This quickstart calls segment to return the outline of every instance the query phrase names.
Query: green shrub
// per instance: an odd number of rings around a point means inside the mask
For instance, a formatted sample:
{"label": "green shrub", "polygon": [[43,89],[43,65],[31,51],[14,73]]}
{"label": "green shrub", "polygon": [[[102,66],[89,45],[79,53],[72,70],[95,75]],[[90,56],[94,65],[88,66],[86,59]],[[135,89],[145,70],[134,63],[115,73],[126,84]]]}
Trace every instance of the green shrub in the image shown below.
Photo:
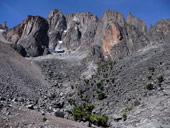
{"label": "green shrub", "polygon": [[155,68],[153,67],[149,67],[148,70],[152,72],[156,71],[155,70]]}
{"label": "green shrub", "polygon": [[45,117],[44,116],[42,120],[45,121],[48,119]]}
{"label": "green shrub", "polygon": [[160,84],[161,83],[164,81],[163,75],[161,75],[157,78]]}
{"label": "green shrub", "polygon": [[83,98],[82,101],[88,102],[89,100],[87,97],[85,98]]}
{"label": "green shrub", "polygon": [[127,115],[124,113],[122,116],[123,121],[126,121],[127,119]]}
{"label": "green shrub", "polygon": [[92,110],[94,109],[94,105],[87,105],[84,103],[83,105],[79,106],[75,105],[72,111],[73,112],[68,112],[73,115],[73,119],[77,121],[77,120],[80,121],[88,121],[93,124],[100,126],[107,126],[108,117],[107,116],[93,115],[92,114]]}
{"label": "green shrub", "polygon": [[146,86],[147,91],[148,90],[150,90],[154,89],[154,85],[152,83],[148,83]]}
{"label": "green shrub", "polygon": [[152,76],[150,74],[147,78],[149,79],[147,80],[151,80],[152,78]]}
{"label": "green shrub", "polygon": [[106,94],[104,93],[99,93],[98,95],[98,99],[101,100],[105,99],[106,98]]}
{"label": "green shrub", "polygon": [[124,109],[124,112],[132,111],[133,110],[133,106],[129,107],[128,107]]}
{"label": "green shrub", "polygon": [[89,112],[92,112],[93,108],[94,110],[94,105],[84,105],[85,110]]}
{"label": "green shrub", "polygon": [[93,115],[91,116],[90,117],[90,122],[98,126],[107,126],[108,117],[107,116]]}

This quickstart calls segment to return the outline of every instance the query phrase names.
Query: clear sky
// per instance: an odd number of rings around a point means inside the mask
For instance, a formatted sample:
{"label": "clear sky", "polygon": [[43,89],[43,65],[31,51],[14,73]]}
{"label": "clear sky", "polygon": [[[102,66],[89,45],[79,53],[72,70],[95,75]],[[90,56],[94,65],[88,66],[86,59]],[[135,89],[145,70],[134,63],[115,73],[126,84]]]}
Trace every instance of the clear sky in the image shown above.
{"label": "clear sky", "polygon": [[4,21],[7,21],[7,26],[10,28],[15,26],[21,23],[27,16],[28,15],[37,15],[47,18],[51,10],[56,9],[57,9],[66,14],[74,13],[79,12],[90,12],[95,15],[97,15],[99,19],[106,10],[110,10],[117,11],[124,15],[126,19],[128,12],[130,12],[136,17],[140,18],[141,20],[145,20],[147,26],[150,26],[150,24],[154,25],[158,20],[163,19],[170,19],[170,0],[0,0],[0,21],[1,25]]}

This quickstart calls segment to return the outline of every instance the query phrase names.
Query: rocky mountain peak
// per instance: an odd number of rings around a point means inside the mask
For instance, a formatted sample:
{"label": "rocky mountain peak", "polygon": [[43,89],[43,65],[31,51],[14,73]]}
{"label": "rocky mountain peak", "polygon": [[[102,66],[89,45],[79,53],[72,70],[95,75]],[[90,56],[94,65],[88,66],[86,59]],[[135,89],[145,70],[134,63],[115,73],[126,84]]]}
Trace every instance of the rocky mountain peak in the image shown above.
{"label": "rocky mountain peak", "polygon": [[169,43],[170,41],[170,20],[168,19],[166,20],[161,20],[157,22],[154,26],[149,29],[149,34],[151,39],[150,39],[152,43],[161,43],[165,42]]}
{"label": "rocky mountain peak", "polygon": [[62,35],[67,26],[66,21],[66,19],[63,13],[56,9],[55,9],[51,11],[47,19],[49,26],[48,34],[49,36],[49,47],[53,49],[55,49],[55,48],[57,45],[60,40],[61,42]]}
{"label": "rocky mountain peak", "polygon": [[[65,15],[57,9],[53,9],[50,13],[47,19],[41,17],[35,16],[28,16],[26,20],[21,24],[17,26],[12,29],[8,30],[7,35],[7,39],[12,42],[17,44],[21,44],[25,48],[27,52],[31,49],[29,45],[23,41],[27,38],[34,41],[30,42],[37,42],[36,45],[37,48],[33,47],[35,51],[39,49],[41,53],[28,54],[31,56],[38,56],[43,54],[42,49],[49,47],[56,50],[64,50],[69,52],[79,50],[91,51],[97,55],[107,58],[116,59],[133,54],[136,51],[144,47],[152,42],[161,42],[169,40],[169,20],[166,21],[162,20],[160,21],[147,31],[147,28],[145,22],[135,17],[129,12],[127,20],[125,20],[124,16],[118,12],[110,10],[106,11],[100,19],[100,20],[94,15],[89,12],[87,13],[77,13]],[[38,44],[43,45],[42,47]]]}
{"label": "rocky mountain peak", "polygon": [[1,29],[0,33],[2,30],[2,32],[6,32],[8,29],[7,25],[5,24],[7,24],[5,20],[3,24],[0,24],[0,29]]}
{"label": "rocky mountain peak", "polygon": [[8,27],[7,26],[7,22],[5,20],[3,24],[2,23],[2,28],[6,30]]}
{"label": "rocky mountain peak", "polygon": [[23,48],[24,47],[29,57],[30,56],[38,56],[43,55],[44,51],[48,46],[48,41],[49,41],[47,33],[49,27],[48,26],[48,22],[43,18],[39,16],[28,16],[21,24],[9,30],[8,29],[7,35],[7,39],[12,42],[16,44],[20,44]]}
{"label": "rocky mountain peak", "polygon": [[125,24],[125,20],[123,15],[122,15],[118,12],[110,10],[109,10],[105,12],[102,17],[101,20],[104,21],[114,20],[115,22],[119,23],[120,26],[123,26]]}
{"label": "rocky mountain peak", "polygon": [[57,10],[59,9],[55,9],[51,11],[48,17],[48,19],[53,18],[55,14],[56,14],[61,11]]}
{"label": "rocky mountain peak", "polygon": [[140,20],[139,18],[135,18],[131,13],[130,11],[128,14],[127,20],[127,24],[135,26],[135,27],[143,32],[146,32],[147,30],[146,24],[145,21]]}

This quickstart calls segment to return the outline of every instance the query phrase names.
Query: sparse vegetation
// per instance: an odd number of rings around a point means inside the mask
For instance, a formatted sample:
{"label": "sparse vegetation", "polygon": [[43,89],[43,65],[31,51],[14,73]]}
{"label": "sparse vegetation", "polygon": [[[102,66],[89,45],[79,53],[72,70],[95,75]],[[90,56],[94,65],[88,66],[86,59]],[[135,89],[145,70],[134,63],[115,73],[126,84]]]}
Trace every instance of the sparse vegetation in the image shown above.
{"label": "sparse vegetation", "polygon": [[132,106],[130,107],[128,107],[124,109],[124,112],[132,111],[134,107]]}
{"label": "sparse vegetation", "polygon": [[72,114],[74,120],[83,121],[89,121],[89,122],[98,126],[107,126],[108,117],[105,115],[104,116],[98,115],[92,115],[92,110],[94,109],[94,105],[90,105],[82,104],[84,105],[80,106],[75,105],[72,111],[72,113],[70,110],[69,114]]}
{"label": "sparse vegetation", "polygon": [[44,116],[42,120],[45,121],[48,119],[45,117]]}
{"label": "sparse vegetation", "polygon": [[124,113],[122,116],[122,120],[125,121],[127,120],[127,115]]}
{"label": "sparse vegetation", "polygon": [[149,71],[154,72],[155,71],[155,67],[149,67],[148,69]]}
{"label": "sparse vegetation", "polygon": [[68,100],[69,104],[73,105],[74,103],[75,105],[75,100],[71,98],[69,99]]}
{"label": "sparse vegetation", "polygon": [[157,78],[160,84],[161,83],[164,81],[163,75],[161,75]]}
{"label": "sparse vegetation", "polygon": [[98,94],[98,99],[101,100],[105,99],[107,97],[106,94],[101,92],[101,93]]}
{"label": "sparse vegetation", "polygon": [[152,79],[152,75],[150,75],[147,77],[149,81],[150,80]]}
{"label": "sparse vegetation", "polygon": [[85,98],[83,98],[82,101],[88,102],[89,100],[87,97]]}
{"label": "sparse vegetation", "polygon": [[108,116],[104,115],[106,116],[95,115],[91,115],[93,116],[90,116],[90,122],[96,125],[101,126],[107,126]]}
{"label": "sparse vegetation", "polygon": [[152,83],[148,83],[146,86],[146,89],[149,90],[153,90],[154,89],[154,85]]}

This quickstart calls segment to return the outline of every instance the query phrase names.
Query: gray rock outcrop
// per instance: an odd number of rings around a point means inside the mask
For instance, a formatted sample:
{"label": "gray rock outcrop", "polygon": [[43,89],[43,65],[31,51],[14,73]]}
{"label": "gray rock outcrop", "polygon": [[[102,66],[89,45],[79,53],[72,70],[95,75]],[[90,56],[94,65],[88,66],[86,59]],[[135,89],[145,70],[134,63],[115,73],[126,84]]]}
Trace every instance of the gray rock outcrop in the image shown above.
{"label": "gray rock outcrop", "polygon": [[48,48],[49,39],[47,34],[48,28],[48,22],[43,18],[39,16],[28,16],[26,20],[21,24],[9,30],[8,31],[6,37],[10,41],[16,44],[19,44],[24,47],[29,57],[30,56],[38,56],[43,55],[45,49]]}

